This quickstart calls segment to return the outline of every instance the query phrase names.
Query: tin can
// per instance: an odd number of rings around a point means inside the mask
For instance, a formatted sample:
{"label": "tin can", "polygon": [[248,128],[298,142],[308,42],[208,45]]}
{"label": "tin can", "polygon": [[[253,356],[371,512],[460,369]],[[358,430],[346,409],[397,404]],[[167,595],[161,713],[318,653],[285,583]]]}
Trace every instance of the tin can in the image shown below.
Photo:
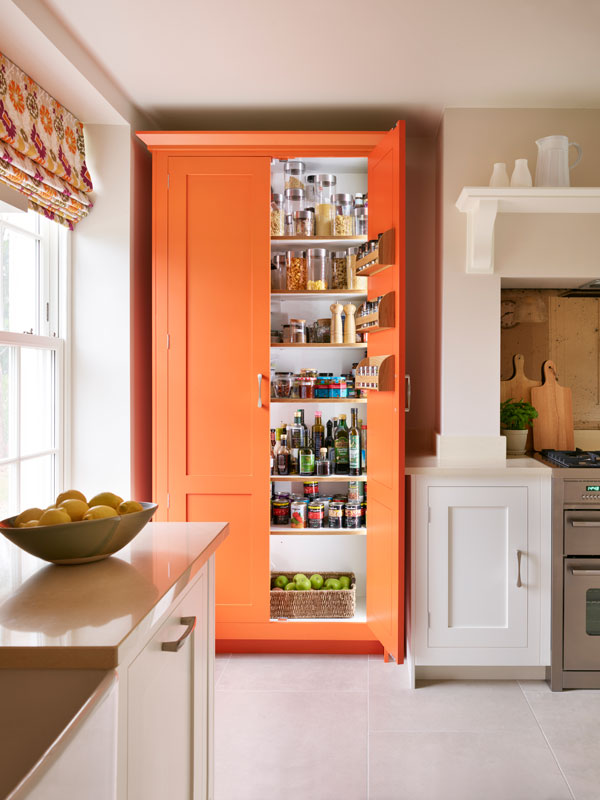
{"label": "tin can", "polygon": [[363,490],[363,482],[359,481],[348,481],[348,501],[354,502],[362,500],[364,495]]}
{"label": "tin can", "polygon": [[304,481],[304,496],[310,498],[310,499],[314,498],[318,496],[318,481]]}
{"label": "tin can", "polygon": [[346,524],[345,528],[352,529],[357,529],[361,527],[361,506],[360,502],[349,502],[345,504],[344,513]]}
{"label": "tin can", "polygon": [[344,502],[340,501],[332,500],[329,505],[328,527],[334,529],[340,529],[343,527],[344,509]]}
{"label": "tin can", "polygon": [[308,505],[308,528],[316,529],[317,528],[324,528],[324,503],[319,500],[313,500]]}
{"label": "tin can", "polygon": [[361,503],[361,525],[362,527],[366,527],[367,522],[366,518],[367,504],[365,499]]}
{"label": "tin can", "polygon": [[271,521],[273,525],[279,525],[286,526],[290,524],[290,499],[276,498],[271,502]]}
{"label": "tin can", "polygon": [[307,503],[303,500],[296,500],[291,503],[290,510],[291,519],[290,524],[291,528],[303,529],[307,527]]}

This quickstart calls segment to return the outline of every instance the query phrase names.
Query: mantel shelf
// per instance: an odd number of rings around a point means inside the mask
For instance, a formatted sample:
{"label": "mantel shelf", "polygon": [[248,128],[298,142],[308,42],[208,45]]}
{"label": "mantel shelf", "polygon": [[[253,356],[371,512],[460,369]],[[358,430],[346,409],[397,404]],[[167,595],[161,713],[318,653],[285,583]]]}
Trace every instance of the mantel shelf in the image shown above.
{"label": "mantel shelf", "polygon": [[568,213],[591,214],[600,213],[600,187],[534,187],[528,188],[464,187],[456,203],[457,209],[467,214],[467,262],[466,269],[467,273],[492,274],[494,270],[494,230],[497,213]]}

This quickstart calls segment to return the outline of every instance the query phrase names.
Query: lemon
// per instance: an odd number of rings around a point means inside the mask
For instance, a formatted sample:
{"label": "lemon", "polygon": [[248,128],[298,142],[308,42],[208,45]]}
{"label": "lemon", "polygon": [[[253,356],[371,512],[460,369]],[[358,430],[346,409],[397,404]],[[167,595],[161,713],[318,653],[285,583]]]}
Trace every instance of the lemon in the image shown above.
{"label": "lemon", "polygon": [[39,526],[39,520],[34,519],[20,524],[19,527],[22,528],[30,528]]}
{"label": "lemon", "polygon": [[109,506],[116,510],[123,501],[124,499],[115,494],[110,492],[103,492],[96,495],[88,501],[90,508],[94,506]]}
{"label": "lemon", "polygon": [[118,510],[119,515],[124,515],[126,514],[138,512],[143,510],[142,504],[136,501],[131,500],[129,501],[125,501],[119,504],[117,511]]}
{"label": "lemon", "polygon": [[26,523],[32,520],[39,520],[43,513],[42,509],[34,507],[25,510],[18,515],[15,520],[15,525],[21,526],[22,523]]}
{"label": "lemon", "polygon": [[88,511],[84,514],[83,519],[88,520],[112,517],[118,516],[115,508],[107,505],[96,505],[90,507]]}
{"label": "lemon", "polygon": [[67,512],[73,521],[80,521],[89,508],[86,502],[74,498],[65,500],[60,504],[60,508]]}
{"label": "lemon", "polygon": [[71,519],[66,511],[62,509],[50,508],[42,514],[39,520],[39,525],[43,526],[70,523]]}
{"label": "lemon", "polygon": [[86,497],[82,493],[77,490],[69,490],[59,494],[56,499],[56,507],[61,506],[64,501],[70,499],[76,499],[81,501],[87,503]]}

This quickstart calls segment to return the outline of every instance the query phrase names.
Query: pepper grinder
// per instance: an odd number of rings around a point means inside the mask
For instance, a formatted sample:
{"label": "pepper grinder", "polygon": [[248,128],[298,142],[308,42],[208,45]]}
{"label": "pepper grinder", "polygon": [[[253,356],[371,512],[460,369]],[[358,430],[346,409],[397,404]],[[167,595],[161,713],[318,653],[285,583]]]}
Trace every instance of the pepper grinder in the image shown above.
{"label": "pepper grinder", "polygon": [[343,340],[344,344],[356,344],[356,328],[355,319],[356,307],[352,304],[348,304],[343,307],[346,315]]}
{"label": "pepper grinder", "polygon": [[341,314],[342,316],[343,306],[339,303],[333,303],[330,307],[332,314],[330,341],[333,344],[343,344],[343,328]]}

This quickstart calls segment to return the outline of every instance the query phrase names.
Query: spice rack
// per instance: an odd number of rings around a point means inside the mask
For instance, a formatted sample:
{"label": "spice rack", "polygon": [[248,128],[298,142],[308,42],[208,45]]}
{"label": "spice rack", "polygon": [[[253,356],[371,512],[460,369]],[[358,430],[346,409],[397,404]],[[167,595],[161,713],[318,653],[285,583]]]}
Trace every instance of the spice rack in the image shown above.
{"label": "spice rack", "polygon": [[[390,329],[395,327],[395,294],[393,291],[383,295],[376,312],[368,315],[356,317],[356,332],[370,334],[376,332]],[[377,324],[368,326],[373,322]]]}
{"label": "spice rack", "polygon": [[[394,355],[381,355],[379,356],[371,356],[364,359],[358,364],[355,385],[357,389],[368,389],[374,391],[393,391],[395,378],[394,369]],[[359,374],[361,369],[365,367],[377,367],[376,374],[366,375]]]}
{"label": "spice rack", "polygon": [[368,276],[376,274],[394,265],[395,259],[395,233],[394,229],[389,229],[379,236],[378,247],[370,253],[362,258],[357,260],[355,268],[357,277]]}

